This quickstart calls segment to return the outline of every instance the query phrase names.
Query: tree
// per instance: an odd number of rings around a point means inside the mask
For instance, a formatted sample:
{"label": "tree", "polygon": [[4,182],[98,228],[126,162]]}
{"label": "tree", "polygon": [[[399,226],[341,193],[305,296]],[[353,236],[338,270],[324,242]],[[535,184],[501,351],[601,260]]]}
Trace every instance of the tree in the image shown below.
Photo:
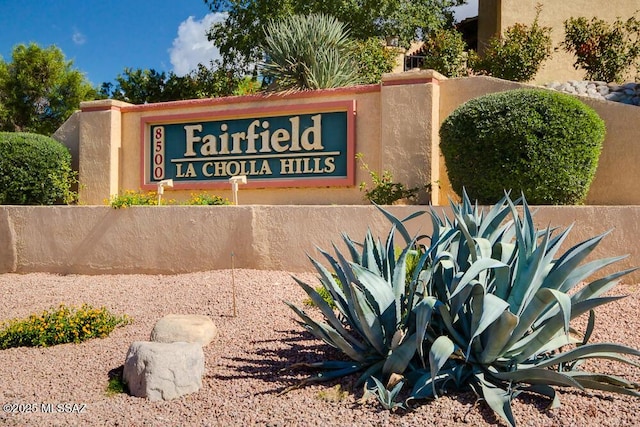
{"label": "tree", "polygon": [[78,107],[81,101],[95,99],[96,91],[90,84],[82,72],[72,68],[72,61],[67,61],[62,51],[54,45],[44,49],[31,42],[28,46],[21,44],[13,49],[11,62],[6,62],[0,57],[0,130],[15,132],[20,131],[50,135],[57,130]]}
{"label": "tree", "polygon": [[346,24],[353,39],[364,40],[374,36],[383,39],[397,37],[400,45],[408,47],[411,41],[422,38],[422,35],[451,24],[453,20],[452,7],[457,5],[464,4],[467,0],[363,0],[358,2],[350,0],[204,0],[212,12],[223,12],[228,14],[225,21],[214,24],[208,34],[209,39],[218,47],[223,58],[224,63],[243,72],[256,71],[255,65],[264,59],[260,46],[264,45],[265,34],[263,29],[270,20],[277,20],[294,14],[307,15],[314,13],[322,13],[334,16],[341,22]]}
{"label": "tree", "polygon": [[240,88],[241,83],[246,87],[245,92],[255,90],[255,86],[247,85],[239,75],[217,63],[211,63],[210,68],[199,63],[197,69],[184,76],[179,76],[172,72],[158,72],[153,69],[135,69],[125,68],[123,72],[116,77],[116,86],[109,82],[102,83],[100,94],[105,97],[138,104],[173,101],[187,99],[219,97],[237,94],[243,94]]}

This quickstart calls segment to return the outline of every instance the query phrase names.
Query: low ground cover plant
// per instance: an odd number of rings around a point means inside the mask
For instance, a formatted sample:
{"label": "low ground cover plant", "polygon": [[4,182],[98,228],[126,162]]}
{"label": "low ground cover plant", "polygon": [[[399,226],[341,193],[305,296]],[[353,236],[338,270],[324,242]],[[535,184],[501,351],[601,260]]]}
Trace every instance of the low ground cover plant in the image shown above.
{"label": "low ground cover plant", "polygon": [[[522,393],[533,393],[548,397],[553,408],[561,405],[555,387],[602,390],[640,397],[640,385],[617,376],[582,369],[582,361],[593,358],[605,358],[638,367],[639,350],[622,345],[607,343],[589,343],[595,323],[595,308],[623,297],[603,295],[618,283],[618,279],[634,269],[625,270],[588,281],[595,272],[625,257],[615,257],[584,262],[605,235],[599,235],[577,244],[563,253],[558,252],[571,230],[536,229],[525,198],[513,201],[508,195],[486,212],[471,203],[465,192],[462,203],[452,203],[453,216],[441,216],[432,208],[428,215],[433,231],[430,236],[412,237],[404,224],[426,212],[417,212],[402,220],[379,208],[393,224],[385,241],[375,239],[369,231],[361,244],[344,235],[347,254],[335,248],[335,256],[320,250],[329,267],[312,258],[322,286],[332,296],[334,310],[311,285],[296,279],[320,311],[324,320],[318,321],[291,302],[286,302],[299,317],[299,323],[315,336],[341,351],[347,359],[298,364],[291,367],[321,370],[296,386],[357,374],[368,395],[374,395],[386,409],[399,409],[458,390],[472,390],[509,425],[516,425],[510,402]],[[406,257],[416,249],[421,254],[415,271],[408,277]],[[590,317],[585,332],[581,334],[571,327],[572,320],[584,314]],[[394,249],[399,239],[405,242],[399,257]]]}
{"label": "low ground cover plant", "polygon": [[79,343],[92,338],[102,338],[108,336],[116,327],[123,326],[131,322],[130,318],[125,315],[120,316],[112,314],[106,307],[96,308],[86,304],[79,307],[70,307],[62,304],[56,308],[44,311],[40,314],[32,314],[27,318],[10,320],[0,324],[0,349],[4,349],[25,346],[31,347],[36,346],[44,347],[67,343]]}
{"label": "low ground cover plant", "polygon": [[[127,190],[125,192],[113,197],[109,200],[109,205],[115,209],[124,208],[132,206],[158,205],[158,197],[157,192],[153,191]],[[190,198],[185,202],[179,203],[172,199],[161,198],[161,205],[176,205],[180,204],[187,205],[228,205],[232,203],[226,198],[204,192],[203,193],[191,194]]]}

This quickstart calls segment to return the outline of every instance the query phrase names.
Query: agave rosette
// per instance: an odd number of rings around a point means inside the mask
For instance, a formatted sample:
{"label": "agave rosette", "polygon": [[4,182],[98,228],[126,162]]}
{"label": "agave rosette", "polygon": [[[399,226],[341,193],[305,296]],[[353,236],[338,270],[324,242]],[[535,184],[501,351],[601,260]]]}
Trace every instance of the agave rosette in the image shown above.
{"label": "agave rosette", "polygon": [[[640,385],[617,376],[580,370],[581,361],[592,358],[605,358],[637,366],[638,350],[615,343],[588,343],[595,321],[595,308],[623,297],[603,295],[618,283],[618,279],[634,269],[616,272],[583,284],[595,272],[623,258],[615,257],[584,262],[607,233],[588,239],[558,254],[572,227],[556,233],[550,228],[540,231],[535,228],[532,213],[523,197],[519,208],[508,195],[486,212],[470,202],[465,193],[461,204],[452,203],[453,218],[441,218],[431,209],[432,234],[427,238],[411,238],[404,223],[418,216],[420,212],[402,220],[381,209],[393,225],[384,244],[374,240],[369,231],[362,246],[343,236],[351,257],[349,262],[335,246],[336,258],[321,250],[333,270],[333,274],[319,262],[312,259],[324,288],[331,294],[336,304],[335,312],[310,285],[298,281],[321,311],[326,321],[318,323],[293,304],[289,304],[302,319],[301,324],[317,337],[342,351],[352,361],[324,361],[312,365],[325,371],[311,380],[328,379],[361,371],[361,379],[378,388],[394,374],[413,386],[406,401],[436,397],[446,389],[472,387],[509,425],[516,425],[509,402],[520,393],[526,391],[549,396],[552,406],[559,406],[559,400],[553,385],[608,391],[640,397]],[[422,254],[412,277],[407,278],[406,257],[418,248]],[[589,318],[585,333],[580,336],[570,325],[572,319],[587,313]],[[406,245],[397,259],[394,255],[394,235],[400,233]],[[390,396],[380,389],[378,396]],[[393,396],[399,395],[395,385]]]}

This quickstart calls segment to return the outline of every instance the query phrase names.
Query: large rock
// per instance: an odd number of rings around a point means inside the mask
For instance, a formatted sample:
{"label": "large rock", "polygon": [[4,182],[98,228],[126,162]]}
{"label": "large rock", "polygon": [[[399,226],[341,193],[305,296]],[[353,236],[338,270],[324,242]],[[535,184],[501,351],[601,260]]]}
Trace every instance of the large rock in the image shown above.
{"label": "large rock", "polygon": [[210,318],[204,315],[189,315],[169,314],[160,319],[155,325],[151,333],[150,341],[170,343],[171,342],[185,342],[198,343],[203,346],[207,345],[214,339],[217,334],[217,329]]}
{"label": "large rock", "polygon": [[131,344],[127,354],[123,372],[123,381],[128,387],[131,395],[139,397],[145,397],[151,400],[170,400],[199,390],[202,385],[202,377],[204,373],[204,355],[201,344],[197,343],[176,342],[172,343],[148,342],[137,341]]}

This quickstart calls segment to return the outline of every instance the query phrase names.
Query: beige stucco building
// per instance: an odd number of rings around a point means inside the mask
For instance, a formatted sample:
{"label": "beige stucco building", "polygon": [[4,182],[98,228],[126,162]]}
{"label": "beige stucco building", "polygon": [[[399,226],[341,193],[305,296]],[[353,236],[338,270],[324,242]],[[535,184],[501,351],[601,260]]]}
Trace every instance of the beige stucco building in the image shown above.
{"label": "beige stucco building", "polygon": [[[598,0],[572,0],[568,1],[548,0],[480,0],[478,15],[478,44],[480,51],[483,44],[496,34],[501,34],[509,27],[516,23],[531,24],[535,17],[537,4],[543,5],[539,20],[540,25],[552,28],[552,37],[554,52],[551,58],[544,65],[536,77],[534,82],[543,84],[552,81],[564,81],[584,78],[584,72],[574,69],[573,65],[575,58],[559,46],[564,39],[564,22],[571,17],[584,17],[591,20],[594,16],[607,22],[613,22],[619,17],[625,21],[637,11],[640,17],[640,0],[609,0],[605,2]],[[634,79],[632,74],[628,79]]]}

